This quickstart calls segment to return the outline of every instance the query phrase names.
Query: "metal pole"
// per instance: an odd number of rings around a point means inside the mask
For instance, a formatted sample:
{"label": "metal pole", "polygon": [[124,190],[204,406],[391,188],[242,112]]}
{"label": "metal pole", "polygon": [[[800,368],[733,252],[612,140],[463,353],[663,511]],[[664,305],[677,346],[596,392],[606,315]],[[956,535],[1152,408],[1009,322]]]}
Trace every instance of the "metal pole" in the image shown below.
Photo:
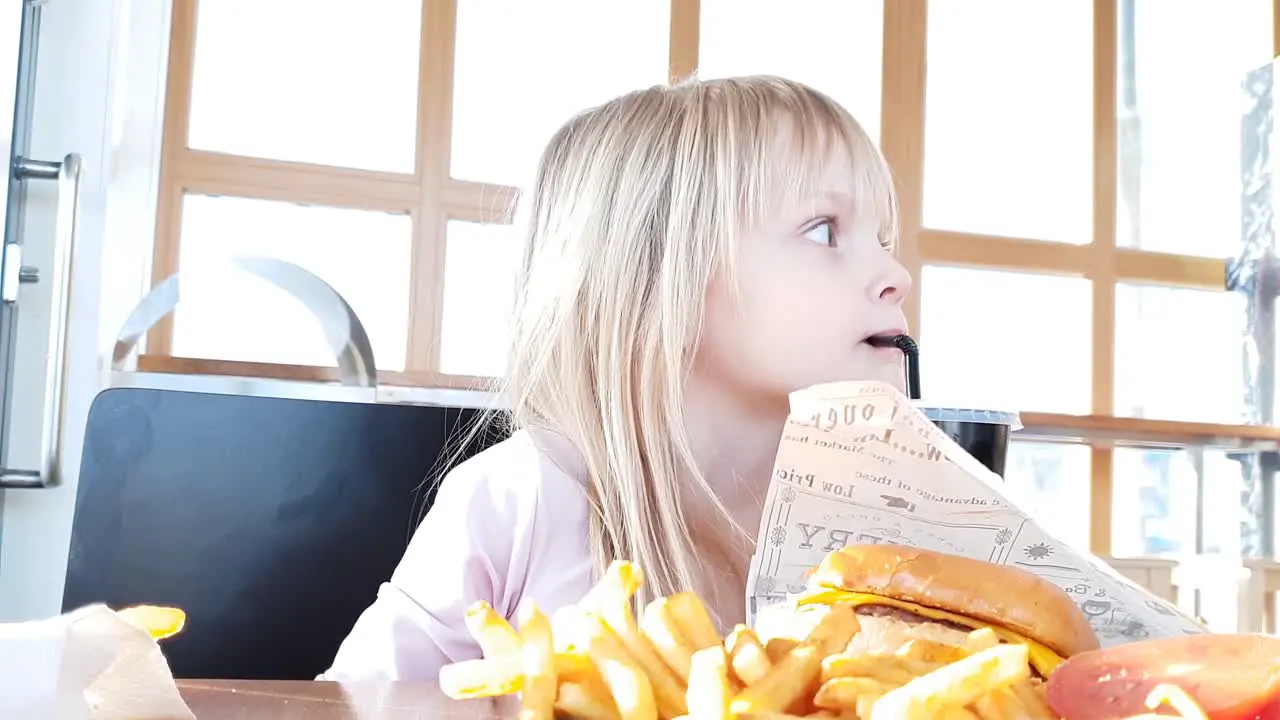
{"label": "metal pole", "polygon": [[[1246,333],[1242,340],[1246,421],[1257,424],[1275,425],[1274,400],[1276,373],[1275,308],[1278,288],[1277,274],[1280,269],[1275,250],[1275,185],[1271,163],[1275,105],[1275,64],[1269,64],[1247,74],[1244,83],[1246,107],[1241,126],[1241,249],[1237,258],[1227,264],[1226,290],[1244,293],[1246,301]],[[1242,452],[1231,456],[1240,463],[1244,485],[1240,502],[1245,512],[1241,529],[1242,554],[1247,557],[1273,557],[1275,552],[1275,481],[1277,457],[1275,452],[1258,453]]]}

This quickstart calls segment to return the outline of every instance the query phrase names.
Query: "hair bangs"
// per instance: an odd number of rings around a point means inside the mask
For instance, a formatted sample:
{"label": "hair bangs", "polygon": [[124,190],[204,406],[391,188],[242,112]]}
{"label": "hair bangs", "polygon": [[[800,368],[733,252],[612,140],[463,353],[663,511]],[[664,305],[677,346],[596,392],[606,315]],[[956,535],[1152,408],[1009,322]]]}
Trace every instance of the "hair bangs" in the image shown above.
{"label": "hair bangs", "polygon": [[807,202],[832,189],[823,185],[833,163],[849,163],[856,187],[842,188],[855,198],[858,217],[874,221],[881,244],[895,248],[898,237],[898,210],[891,172],[880,151],[852,115],[829,97],[808,87],[782,80],[768,79],[760,85],[757,99],[760,110],[752,142],[743,144],[736,175],[742,179],[740,221],[748,227],[767,218],[779,208]]}

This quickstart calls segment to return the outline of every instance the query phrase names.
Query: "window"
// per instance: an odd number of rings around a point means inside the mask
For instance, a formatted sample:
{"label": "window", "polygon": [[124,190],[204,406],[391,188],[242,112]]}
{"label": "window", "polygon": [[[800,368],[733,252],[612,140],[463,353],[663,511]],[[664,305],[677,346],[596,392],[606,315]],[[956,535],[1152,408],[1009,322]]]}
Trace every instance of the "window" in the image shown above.
{"label": "window", "polygon": [[[1273,56],[1273,3],[1268,0],[1183,0],[1173,3],[1156,0],[1128,0],[1131,14],[1121,13],[1118,90],[1120,184],[1117,238],[1122,246],[1217,258],[1237,255],[1240,236],[1241,168],[1241,85],[1246,73],[1269,62]],[[1188,53],[1188,39],[1192,38],[1197,51]]]}
{"label": "window", "polygon": [[920,367],[922,391],[931,401],[986,408],[1088,414],[1090,395],[1090,287],[1081,279],[959,268],[926,266],[921,276],[922,302]]}
{"label": "window", "polygon": [[1218,451],[1133,448],[1121,448],[1116,451],[1117,479],[1114,498],[1118,514],[1114,535],[1117,555],[1174,555],[1196,553],[1233,556],[1248,554],[1245,540],[1254,519],[1242,508],[1241,497],[1249,492],[1251,469],[1250,462],[1257,457],[1247,453],[1235,454]]}
{"label": "window", "polygon": [[1245,357],[1244,295],[1192,289],[1122,284],[1116,289],[1116,412],[1120,415],[1183,421],[1237,424],[1246,422],[1244,361]]}
{"label": "window", "polygon": [[808,0],[802,3],[777,3],[770,0],[700,0],[701,11],[698,76],[704,78],[762,74],[779,75],[804,82],[828,94],[849,110],[874,140],[880,136],[884,0]]}
{"label": "window", "polygon": [[396,371],[405,369],[410,282],[411,223],[407,215],[292,204],[242,198],[195,196],[185,198],[179,260],[183,271],[182,302],[175,310],[174,353],[179,356],[239,361],[333,367],[337,363],[317,320],[299,301],[265,281],[248,274],[225,273],[205,274],[239,255],[259,255],[291,261],[318,276],[341,294],[359,316],[371,340],[378,369]]}
{"label": "window", "polygon": [[1090,242],[1092,229],[1092,12],[1090,2],[1029,3],[1018,0],[970,0],[929,3],[925,128],[924,223],[928,227],[993,235],[1077,243]]}
{"label": "window", "polygon": [[1117,557],[1190,554],[1197,550],[1197,474],[1194,466],[1183,451],[1122,448],[1115,451],[1116,484],[1113,496],[1114,513],[1113,540],[1113,554]]}
{"label": "window", "polygon": [[448,374],[479,376],[500,376],[504,372],[512,306],[515,298],[513,292],[518,262],[518,237],[512,226],[458,221],[450,221],[447,228],[441,360],[441,370]]}
{"label": "window", "polygon": [[1005,482],[1023,509],[1044,524],[1044,529],[1053,536],[1078,549],[1088,550],[1090,535],[1090,449],[1084,445],[1016,440],[1011,443],[1006,463]]}
{"label": "window", "polygon": [[[905,311],[920,343],[924,393],[930,401],[1017,410],[1031,429],[1010,451],[1008,482],[1036,508],[1054,507],[1051,532],[1103,554],[1145,554],[1188,545],[1183,504],[1189,476],[1230,490],[1203,494],[1202,511],[1229,519],[1201,522],[1201,546],[1253,553],[1272,520],[1259,518],[1255,478],[1219,451],[1176,448],[1274,442],[1280,431],[1256,427],[1261,407],[1244,297],[1224,291],[1225,261],[1239,251],[1242,156],[1240,84],[1245,73],[1274,57],[1278,20],[1267,0],[1099,0],[1087,3],[1030,4],[1016,0],[802,0],[785,8],[765,0],[678,0],[644,3],[371,0],[357,11],[334,0],[174,0],[155,244],[155,280],[242,253],[270,254],[307,268],[343,293],[368,327],[384,382],[463,388],[504,372],[520,239],[512,210],[552,132],[573,114],[628,90],[695,75],[779,74],[807,82],[845,105],[883,147],[898,189],[903,228],[900,257],[917,281]],[[278,373],[271,364],[332,366],[328,350],[297,302],[250,278],[238,278],[229,299],[195,275],[174,320],[158,326],[146,340],[147,367],[222,372]]]}
{"label": "window", "polygon": [[603,3],[590,0],[559,0],[530,3],[502,0],[458,0],[450,174],[457,179],[522,186],[532,176],[539,154],[556,129],[575,113],[627,91],[663,83],[668,77],[669,6],[657,2]]}
{"label": "window", "polygon": [[198,4],[189,140],[190,148],[245,156],[404,173],[414,172],[421,0],[368,0],[359,12],[343,0],[219,0]]}
{"label": "window", "polygon": [[[1116,474],[1113,539],[1116,556],[1180,556],[1207,555],[1228,558],[1251,554],[1257,550],[1242,541],[1254,532],[1255,516],[1247,510],[1251,470],[1249,463],[1257,456],[1207,451],[1197,448],[1185,450],[1137,448],[1120,448],[1115,451]],[[1197,592],[1185,593],[1181,603],[1208,621],[1213,629],[1235,631],[1238,595],[1231,563],[1207,563],[1195,570],[1206,580],[1205,574],[1222,570],[1222,577],[1205,583]]]}
{"label": "window", "polygon": [[[1258,349],[1247,341],[1244,296],[1225,292],[1221,259],[1238,253],[1241,219],[1241,85],[1245,72],[1271,59],[1276,28],[1270,3],[1248,0],[1227,8],[1204,0],[1176,4],[1134,0],[1046,8],[999,0],[975,3],[928,3],[926,86],[916,99],[926,122],[919,165],[896,166],[907,215],[907,230],[918,227],[912,262],[919,262],[919,332],[924,393],[967,397],[969,403],[1017,407],[1037,428],[1057,427],[1060,435],[1103,433],[1088,466],[1092,491],[1117,494],[1109,513],[1091,518],[1090,547],[1100,553],[1143,554],[1168,546],[1188,547],[1178,506],[1152,516],[1151,497],[1180,502],[1179,479],[1165,455],[1184,451],[1109,450],[1111,443],[1129,437],[1203,438],[1207,444],[1249,434],[1239,427],[1258,418],[1254,373]],[[1231,520],[1213,530],[1227,553],[1260,549],[1258,509],[1228,490],[1201,507]],[[1020,359],[989,356],[980,342],[995,328],[1013,328]],[[887,21],[886,47],[919,47],[923,39]],[[1114,37],[1096,36],[1092,8],[1115,11]],[[1202,63],[1185,50],[1190,36],[1210,47],[1225,47],[1212,61]],[[913,67],[886,51],[886,73]],[[1140,493],[1131,483],[1164,471]],[[1056,62],[1009,62],[1010,57],[1054,58]],[[1197,450],[1206,460],[1226,457],[1212,450]],[[911,152],[898,152],[899,161],[915,161]],[[1096,125],[1111,112],[1115,123]]]}

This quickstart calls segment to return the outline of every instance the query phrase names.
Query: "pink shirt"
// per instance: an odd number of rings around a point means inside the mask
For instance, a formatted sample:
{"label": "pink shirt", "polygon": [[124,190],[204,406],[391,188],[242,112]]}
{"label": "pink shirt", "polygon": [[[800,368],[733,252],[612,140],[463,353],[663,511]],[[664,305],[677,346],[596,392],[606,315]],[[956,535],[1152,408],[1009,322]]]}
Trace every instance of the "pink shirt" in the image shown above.
{"label": "pink shirt", "polygon": [[449,662],[480,657],[480,649],[464,626],[464,612],[476,600],[485,600],[510,620],[523,600],[533,600],[547,614],[579,600],[589,589],[594,575],[588,541],[589,506],[581,478],[586,476],[579,454],[564,438],[544,431],[523,430],[456,467],[442,483],[432,508],[416,531],[392,578],[381,586],[376,601],[366,609],[340,647],[332,666],[320,679],[341,681],[431,679]]}

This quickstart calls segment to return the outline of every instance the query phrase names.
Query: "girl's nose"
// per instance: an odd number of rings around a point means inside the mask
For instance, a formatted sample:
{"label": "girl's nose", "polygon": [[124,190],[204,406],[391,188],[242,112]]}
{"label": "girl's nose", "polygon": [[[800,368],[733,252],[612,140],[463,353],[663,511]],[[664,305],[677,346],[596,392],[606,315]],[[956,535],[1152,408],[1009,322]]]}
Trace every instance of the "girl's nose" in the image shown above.
{"label": "girl's nose", "polygon": [[901,304],[912,288],[912,279],[905,267],[894,258],[889,255],[886,265],[877,281],[872,287],[872,298],[881,301],[891,302],[895,304]]}

